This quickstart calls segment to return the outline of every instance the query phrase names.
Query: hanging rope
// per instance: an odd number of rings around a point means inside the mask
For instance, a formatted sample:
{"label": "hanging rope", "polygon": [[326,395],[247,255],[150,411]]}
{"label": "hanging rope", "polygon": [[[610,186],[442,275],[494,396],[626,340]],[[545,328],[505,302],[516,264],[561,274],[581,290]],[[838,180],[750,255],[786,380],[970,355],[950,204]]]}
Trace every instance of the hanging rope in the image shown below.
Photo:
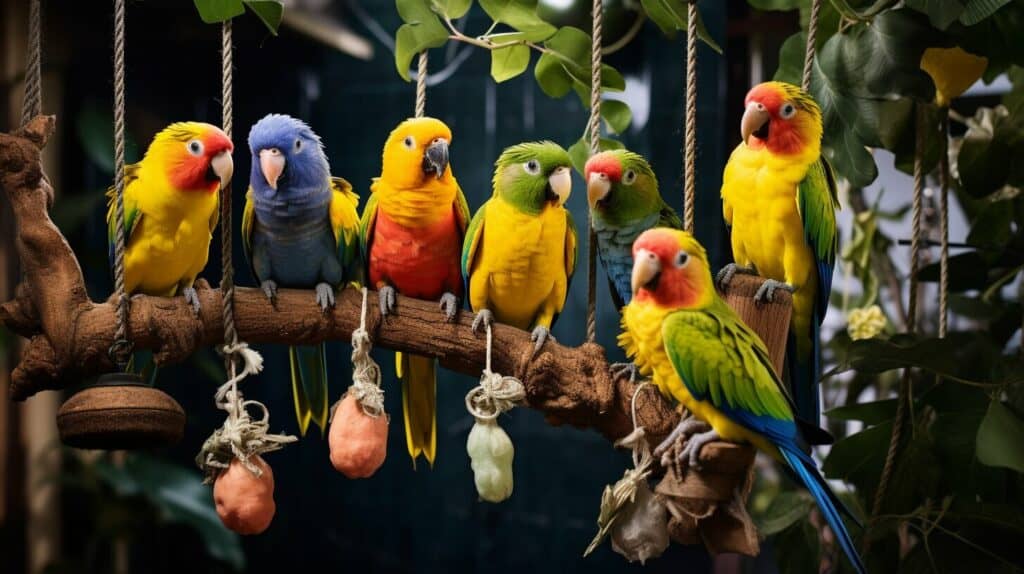
{"label": "hanging rope", "polygon": [[41,58],[41,0],[31,0],[29,7],[29,19],[28,40],[24,96],[21,117],[21,126],[25,125],[34,117],[41,113],[42,101]]}
{"label": "hanging rope", "polygon": [[129,299],[125,291],[125,259],[126,241],[124,203],[125,135],[125,0],[114,0],[114,140],[115,164],[114,181],[116,202],[115,213],[115,257],[114,270],[117,305],[115,340],[109,352],[112,358],[121,370],[125,369],[129,360],[131,345],[128,332]]}
{"label": "hanging rope", "polygon": [[428,63],[428,54],[426,50],[419,54],[418,62],[417,83],[415,107],[415,117],[418,118],[424,117],[425,112]]}
{"label": "hanging rope", "polygon": [[[221,190],[220,213],[221,226],[222,276],[221,284],[222,298],[222,316],[224,335],[224,346],[222,350],[225,362],[225,369],[234,376],[236,354],[231,351],[240,345],[234,318],[234,300],[232,232],[232,191],[230,183]],[[226,20],[222,26],[222,128],[230,141],[233,131],[233,37],[232,20]]]}
{"label": "hanging rope", "polygon": [[941,124],[941,133],[942,143],[940,153],[940,233],[941,237],[940,266],[940,283],[939,288],[940,292],[939,307],[939,337],[944,338],[947,333],[948,324],[949,258],[949,210],[948,206],[949,182],[948,135],[949,123],[948,110],[942,115]]}
{"label": "hanging rope", "polygon": [[[590,140],[590,155],[600,153],[601,87],[602,51],[603,44],[602,37],[603,5],[601,0],[593,0],[592,9],[592,43],[590,116],[587,128]],[[587,257],[588,265],[587,286],[588,290],[587,309],[587,342],[594,342],[596,338],[596,246],[597,240],[593,224],[593,214],[588,212],[588,246]]]}
{"label": "hanging rope", "polygon": [[384,392],[381,387],[381,373],[379,365],[375,362],[371,355],[372,347],[372,341],[367,330],[366,322],[368,310],[368,288],[362,287],[362,303],[359,327],[352,332],[351,339],[352,348],[351,359],[353,367],[353,383],[348,392],[352,393],[366,415],[375,418],[385,414],[384,405]]}
{"label": "hanging rope", "polygon": [[684,198],[684,229],[690,233],[694,233],[695,193],[696,118],[697,72],[697,14],[696,0],[689,0],[688,7],[687,30],[687,61],[686,66],[685,137],[684,167],[685,173]]}
{"label": "hanging rope", "polygon": [[821,8],[821,0],[812,0],[811,11],[809,19],[807,37],[805,52],[805,58],[802,79],[802,88],[805,92],[809,91],[812,75],[813,63],[816,47],[816,40]]}

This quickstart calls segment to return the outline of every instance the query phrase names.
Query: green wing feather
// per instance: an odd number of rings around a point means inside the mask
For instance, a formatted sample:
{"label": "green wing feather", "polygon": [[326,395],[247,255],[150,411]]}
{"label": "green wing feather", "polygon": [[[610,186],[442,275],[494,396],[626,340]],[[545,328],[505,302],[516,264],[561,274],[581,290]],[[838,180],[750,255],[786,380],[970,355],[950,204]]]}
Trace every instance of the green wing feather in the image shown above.
{"label": "green wing feather", "polygon": [[[142,214],[138,207],[135,193],[130,192],[133,183],[138,180],[139,163],[125,166],[124,187],[124,224],[126,245],[128,244],[141,218]],[[106,219],[108,228],[108,256],[111,267],[113,267],[116,238],[116,219],[115,215],[116,205],[116,188],[112,186],[106,191],[107,205]],[[217,224],[214,220],[213,225]]]}
{"label": "green wing feather", "polygon": [[355,280],[361,283],[361,270],[358,264],[359,258],[359,234],[360,222],[357,210],[359,197],[352,189],[351,184],[342,178],[331,177],[332,200],[329,208],[330,221],[336,244],[338,255],[346,274],[346,280]]}
{"label": "green wing feather", "polygon": [[683,223],[680,217],[676,211],[666,203],[663,200],[661,211],[660,209],[658,224],[659,227],[667,227],[675,229],[683,229]]}
{"label": "green wing feather", "polygon": [[817,306],[819,317],[823,318],[828,307],[832,278],[832,273],[838,248],[838,235],[836,219],[836,212],[839,206],[835,182],[830,167],[823,157],[809,167],[807,174],[797,189],[797,206],[803,225],[805,238],[814,252],[819,278],[819,288],[817,292]]}
{"label": "green wing feather", "polygon": [[679,310],[667,316],[662,326],[662,333],[665,349],[676,371],[694,398],[710,402],[717,408],[748,412],[756,416],[767,416],[777,419],[792,420],[792,402],[772,367],[767,349],[763,342],[719,297],[709,307],[699,310]]}
{"label": "green wing feather", "polygon": [[490,201],[489,199],[478,209],[476,213],[470,221],[463,244],[463,248],[461,260],[461,267],[464,280],[468,291],[468,282],[470,278],[471,269],[475,258],[477,249],[482,238],[483,234],[485,214]]}
{"label": "green wing feather", "polygon": [[[369,263],[369,254],[373,237],[373,232],[376,221],[378,206],[378,196],[375,194],[371,194],[364,208],[359,224],[359,242],[364,270],[367,274],[366,277],[369,278],[367,267]],[[369,286],[368,287],[373,288],[376,286]]]}
{"label": "green wing feather", "polygon": [[255,206],[252,197],[252,189],[250,188],[246,194],[246,199],[243,212],[241,227],[241,233],[243,249],[246,259],[250,266],[250,270],[254,279],[259,280],[256,274],[252,259],[253,231]]}
{"label": "green wing feather", "polygon": [[571,213],[565,209],[567,224],[567,228],[565,250],[565,260],[567,280],[567,284],[571,284],[576,268],[577,260],[578,232]]}
{"label": "green wing feather", "polygon": [[457,192],[454,207],[458,228],[463,237],[464,237],[470,222],[471,214],[467,201],[460,187],[457,186]]}

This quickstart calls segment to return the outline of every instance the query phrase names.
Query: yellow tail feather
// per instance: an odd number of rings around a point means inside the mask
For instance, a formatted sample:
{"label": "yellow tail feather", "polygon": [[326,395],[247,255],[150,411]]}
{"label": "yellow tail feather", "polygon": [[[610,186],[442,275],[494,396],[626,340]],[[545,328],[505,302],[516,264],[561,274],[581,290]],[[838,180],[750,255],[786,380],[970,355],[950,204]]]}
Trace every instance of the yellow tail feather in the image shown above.
{"label": "yellow tail feather", "polygon": [[437,430],[436,417],[436,375],[435,360],[431,358],[400,353],[396,353],[396,370],[402,381],[403,397],[403,409],[407,447],[414,464],[418,456],[422,453],[432,467],[435,459]]}

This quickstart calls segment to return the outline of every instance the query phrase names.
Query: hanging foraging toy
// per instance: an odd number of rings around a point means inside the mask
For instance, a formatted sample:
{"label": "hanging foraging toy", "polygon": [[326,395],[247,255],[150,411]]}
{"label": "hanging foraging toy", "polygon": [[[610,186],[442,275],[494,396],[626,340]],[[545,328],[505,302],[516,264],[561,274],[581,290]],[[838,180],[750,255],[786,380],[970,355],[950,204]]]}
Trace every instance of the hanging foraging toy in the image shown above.
{"label": "hanging foraging toy", "polygon": [[643,388],[649,384],[645,382],[637,386],[632,401],[633,432],[616,442],[615,447],[632,449],[633,468],[627,469],[621,479],[611,486],[607,486],[602,495],[598,521],[599,530],[584,553],[584,557],[588,556],[606,537],[610,535],[612,549],[631,562],[639,561],[643,565],[648,559],[660,556],[669,545],[668,512],[664,504],[650,489],[647,480],[651,473],[654,460],[643,427],[636,425],[636,397]]}
{"label": "hanging foraging toy", "polygon": [[[262,357],[244,343],[224,346],[225,356],[238,355],[243,363],[242,372],[236,376],[233,362],[230,369],[232,377],[218,389],[214,399],[217,407],[227,412],[227,417],[222,427],[216,430],[204,443],[195,461],[205,475],[204,483],[214,483],[213,492],[217,513],[226,527],[240,534],[259,534],[269,526],[276,509],[273,497],[274,482],[272,470],[260,455],[283,448],[285,444],[297,441],[295,436],[269,434],[269,412],[265,405],[257,401],[244,399],[237,387],[239,380],[262,371]],[[260,419],[253,419],[249,414],[248,408],[258,409],[261,413]]]}
{"label": "hanging foraging toy", "polygon": [[349,478],[367,478],[373,475],[386,459],[389,418],[384,409],[384,392],[381,387],[381,374],[379,366],[370,355],[372,343],[366,328],[368,290],[364,287],[362,291],[362,305],[360,325],[352,334],[352,344],[353,384],[334,408],[329,431],[330,460],[334,468]]}
{"label": "hanging foraging toy", "polygon": [[481,499],[494,503],[498,503],[510,497],[513,490],[513,479],[512,466],[514,455],[514,447],[510,438],[496,421],[499,415],[513,408],[516,403],[525,399],[525,390],[521,382],[515,378],[491,372],[491,353],[493,342],[492,328],[489,323],[486,327],[487,332],[486,365],[480,380],[480,384],[467,394],[465,400],[467,410],[474,416],[476,421],[467,439],[467,451],[470,457],[477,491]]}

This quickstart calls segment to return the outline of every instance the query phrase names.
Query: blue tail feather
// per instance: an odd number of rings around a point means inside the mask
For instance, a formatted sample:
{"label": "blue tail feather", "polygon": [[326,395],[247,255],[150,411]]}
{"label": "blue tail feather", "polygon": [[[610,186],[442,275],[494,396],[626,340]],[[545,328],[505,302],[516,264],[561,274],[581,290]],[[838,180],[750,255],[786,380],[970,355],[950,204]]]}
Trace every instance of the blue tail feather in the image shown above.
{"label": "blue tail feather", "polygon": [[813,460],[794,446],[792,448],[780,447],[780,452],[796,475],[811,494],[836,537],[842,549],[858,573],[864,574],[866,570],[840,513],[844,511],[850,515],[849,511],[832,491],[818,470]]}

